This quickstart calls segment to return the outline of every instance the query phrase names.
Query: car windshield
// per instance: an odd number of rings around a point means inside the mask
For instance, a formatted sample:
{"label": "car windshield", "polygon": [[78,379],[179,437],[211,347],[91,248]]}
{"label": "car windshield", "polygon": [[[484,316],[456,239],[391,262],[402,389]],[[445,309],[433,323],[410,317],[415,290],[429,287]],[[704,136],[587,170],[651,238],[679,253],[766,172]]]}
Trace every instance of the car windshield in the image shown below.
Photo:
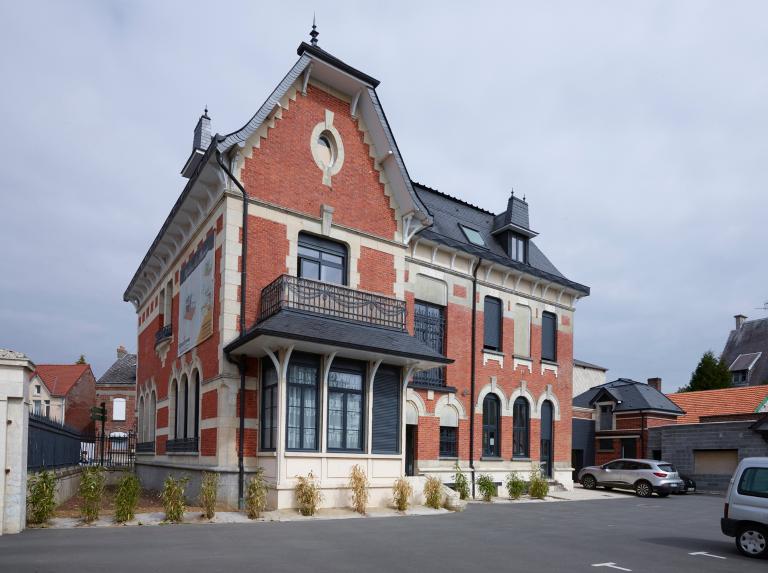
{"label": "car windshield", "polygon": [[676,471],[675,467],[671,464],[658,464],[658,468],[663,471],[668,472],[676,472]]}

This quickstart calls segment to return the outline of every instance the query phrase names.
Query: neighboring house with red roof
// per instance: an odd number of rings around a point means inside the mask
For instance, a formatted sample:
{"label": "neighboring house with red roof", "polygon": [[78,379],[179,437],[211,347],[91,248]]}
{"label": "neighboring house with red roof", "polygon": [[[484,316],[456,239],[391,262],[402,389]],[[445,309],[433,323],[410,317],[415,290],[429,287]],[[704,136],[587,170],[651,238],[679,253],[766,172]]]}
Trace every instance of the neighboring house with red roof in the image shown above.
{"label": "neighboring house with red roof", "polygon": [[760,413],[768,412],[768,385],[753,386],[712,390],[676,393],[666,395],[686,413],[678,419],[678,423],[690,423],[720,421],[743,419],[757,419]]}
{"label": "neighboring house with red roof", "polygon": [[649,431],[648,455],[674,464],[683,473],[696,480],[699,489],[721,491],[725,489],[738,462],[745,457],[768,456],[768,385],[761,385],[668,394],[668,398],[684,411],[675,424],[654,428]]}
{"label": "neighboring house with red roof", "polygon": [[[45,387],[47,398],[51,403],[51,409],[50,416],[61,420],[71,427],[80,431],[91,430],[93,426],[90,415],[90,410],[95,404],[96,392],[96,379],[89,364],[38,364],[36,370],[36,379],[41,380]],[[37,389],[32,381],[31,395],[33,412],[36,407],[34,393]],[[45,414],[45,398],[41,388],[40,399],[43,403],[41,414]]]}

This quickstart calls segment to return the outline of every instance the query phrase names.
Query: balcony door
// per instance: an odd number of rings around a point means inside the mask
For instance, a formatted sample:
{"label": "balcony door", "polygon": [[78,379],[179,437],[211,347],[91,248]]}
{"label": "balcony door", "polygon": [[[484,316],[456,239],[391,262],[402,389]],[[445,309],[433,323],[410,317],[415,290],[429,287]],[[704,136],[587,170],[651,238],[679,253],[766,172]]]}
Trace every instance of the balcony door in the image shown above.
{"label": "balcony door", "polygon": [[298,244],[298,277],[342,285],[347,285],[347,249],[345,245],[306,233],[300,233]]}

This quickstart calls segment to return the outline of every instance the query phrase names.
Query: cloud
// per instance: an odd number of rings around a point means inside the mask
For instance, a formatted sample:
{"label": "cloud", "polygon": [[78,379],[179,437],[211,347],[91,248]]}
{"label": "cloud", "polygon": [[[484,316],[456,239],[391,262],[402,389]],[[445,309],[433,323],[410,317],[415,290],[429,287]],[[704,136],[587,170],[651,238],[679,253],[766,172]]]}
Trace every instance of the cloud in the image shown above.
{"label": "cloud", "polygon": [[0,71],[7,82],[0,95],[3,122],[0,227],[0,344],[28,352],[36,361],[72,361],[85,352],[99,374],[111,363],[117,344],[135,345],[135,315],[121,295],[184,184],[178,173],[189,152],[193,126],[204,105],[209,104],[215,130],[227,134],[245,123],[295,60],[295,46],[306,37],[313,11],[317,9],[321,46],[382,81],[378,90],[413,178],[494,211],[502,210],[511,187],[528,197],[539,244],[565,275],[591,286],[594,294],[577,305],[575,346],[577,357],[608,366],[613,374],[641,379],[661,375],[668,391],[686,383],[699,355],[709,348],[720,351],[737,311],[752,315],[766,297],[764,259],[765,170],[768,141],[768,7],[763,3],[666,2],[426,3],[292,3],[290,9],[276,3],[116,2],[7,3],[1,8]]}

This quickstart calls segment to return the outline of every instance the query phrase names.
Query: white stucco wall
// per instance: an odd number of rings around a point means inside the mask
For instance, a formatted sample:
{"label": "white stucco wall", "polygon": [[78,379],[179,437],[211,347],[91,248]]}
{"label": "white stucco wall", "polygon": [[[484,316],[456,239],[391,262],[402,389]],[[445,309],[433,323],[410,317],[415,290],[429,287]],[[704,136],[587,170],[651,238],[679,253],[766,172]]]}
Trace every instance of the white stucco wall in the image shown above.
{"label": "white stucco wall", "polygon": [[574,364],[573,371],[573,395],[574,397],[596,386],[606,383],[606,371],[599,369],[591,368],[580,366]]}
{"label": "white stucco wall", "polygon": [[28,407],[29,378],[35,366],[22,354],[0,349],[0,465],[5,470],[0,476],[0,534],[18,533],[24,529],[26,518]]}

